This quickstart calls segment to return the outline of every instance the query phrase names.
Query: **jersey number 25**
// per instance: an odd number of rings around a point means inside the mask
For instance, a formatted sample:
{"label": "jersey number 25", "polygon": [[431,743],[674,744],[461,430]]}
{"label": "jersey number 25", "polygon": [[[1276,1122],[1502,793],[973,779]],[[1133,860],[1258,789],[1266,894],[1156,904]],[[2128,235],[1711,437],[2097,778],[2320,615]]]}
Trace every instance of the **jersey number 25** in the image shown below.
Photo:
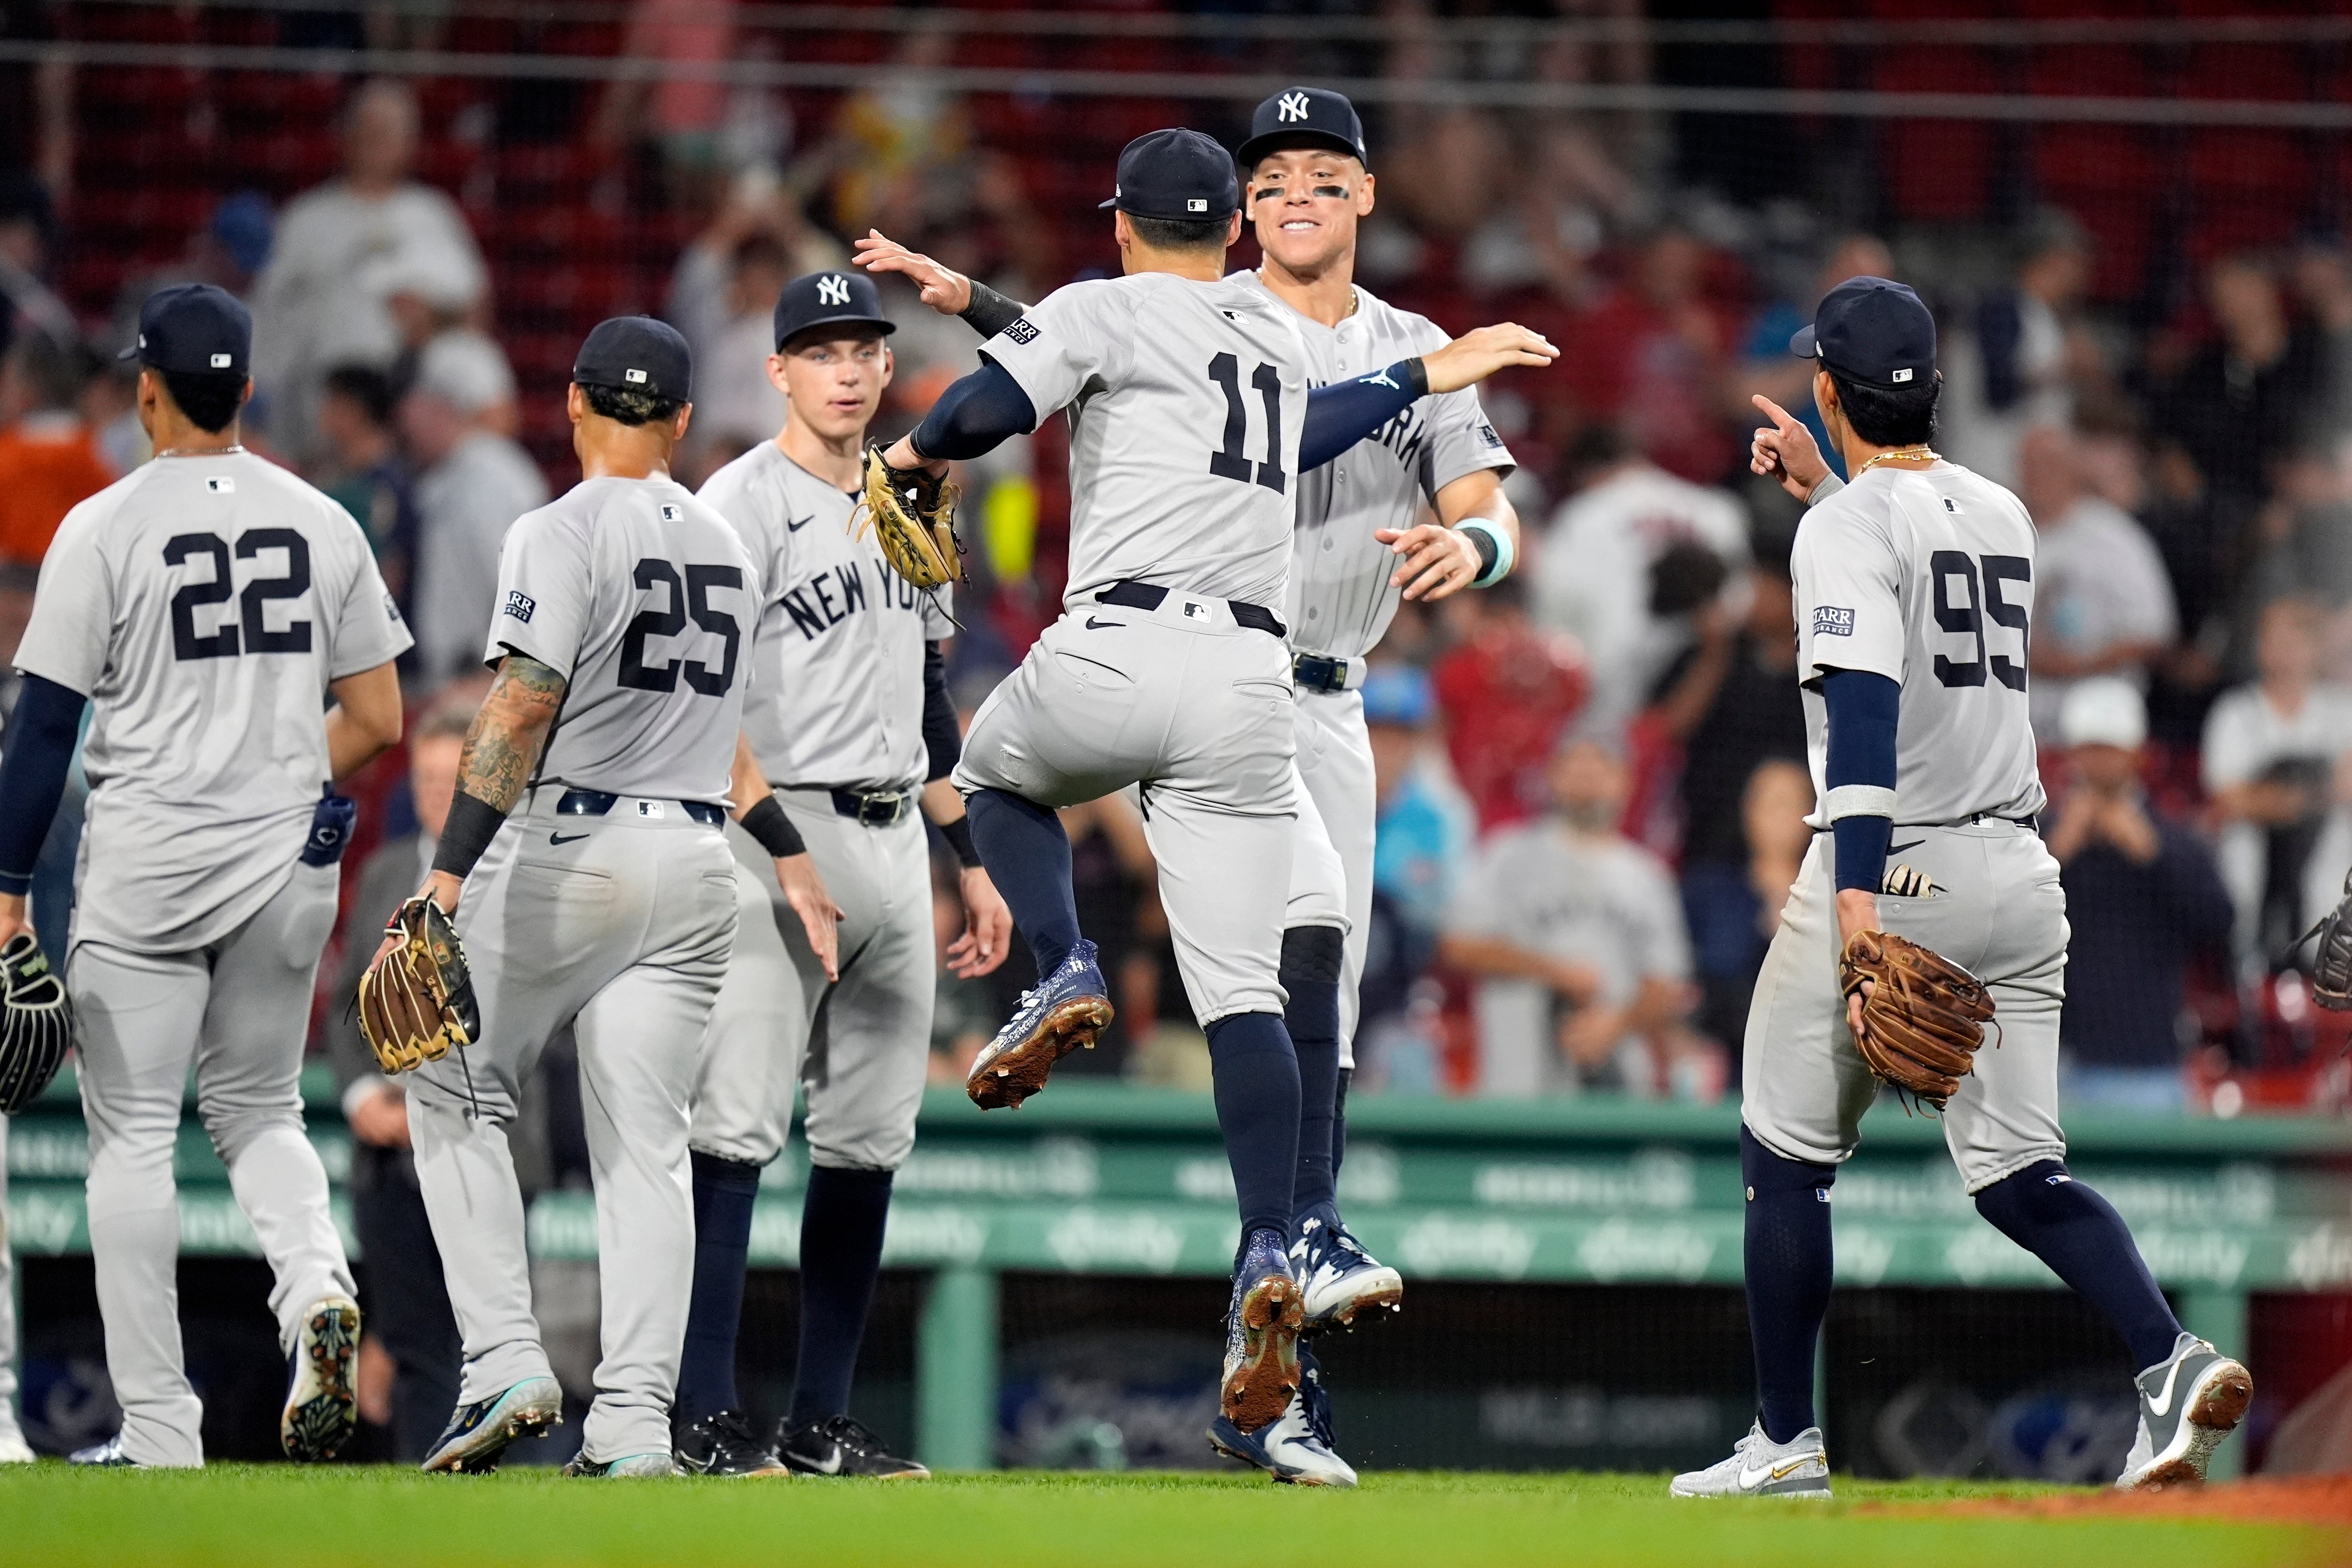
{"label": "jersey number 25", "polygon": [[[705,696],[724,696],[735,677],[740,637],[740,625],[731,615],[711,608],[707,597],[711,587],[742,590],[742,572],[729,565],[686,565],[683,584],[677,568],[659,558],[644,558],[635,564],[633,580],[639,590],[666,589],[665,607],[642,609],[629,624],[623,641],[618,682],[624,687],[658,692],[674,692],[682,675],[690,690]],[[646,663],[647,641],[654,637],[670,638],[683,633],[690,617],[698,629],[723,639],[722,667],[714,671],[699,661],[673,658],[656,666]]]}

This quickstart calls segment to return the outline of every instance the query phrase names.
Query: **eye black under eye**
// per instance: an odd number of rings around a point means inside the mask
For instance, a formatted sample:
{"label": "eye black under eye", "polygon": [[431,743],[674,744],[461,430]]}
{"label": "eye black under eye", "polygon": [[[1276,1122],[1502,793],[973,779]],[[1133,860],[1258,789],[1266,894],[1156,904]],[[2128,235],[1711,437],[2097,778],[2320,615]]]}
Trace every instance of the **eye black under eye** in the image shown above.
{"label": "eye black under eye", "polygon": [[1334,199],[1345,198],[1347,192],[1345,187],[1334,184],[1315,186],[1314,193],[1317,197]]}

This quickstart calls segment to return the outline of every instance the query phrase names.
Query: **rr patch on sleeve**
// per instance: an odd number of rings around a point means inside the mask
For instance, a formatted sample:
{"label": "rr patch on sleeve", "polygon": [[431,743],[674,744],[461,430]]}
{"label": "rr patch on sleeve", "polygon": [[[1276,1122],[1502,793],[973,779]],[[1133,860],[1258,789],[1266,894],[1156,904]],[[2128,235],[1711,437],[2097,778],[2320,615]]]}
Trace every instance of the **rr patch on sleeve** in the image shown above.
{"label": "rr patch on sleeve", "polygon": [[1034,341],[1039,334],[1039,330],[1024,317],[1016,320],[1003,330],[1003,335],[1018,344],[1025,345]]}
{"label": "rr patch on sleeve", "polygon": [[1816,606],[1813,613],[1812,629],[1815,636],[1849,637],[1853,635],[1854,625],[1854,612],[1850,608],[1829,606]]}
{"label": "rr patch on sleeve", "polygon": [[526,624],[530,622],[535,610],[535,600],[520,591],[510,591],[505,604],[504,614]]}

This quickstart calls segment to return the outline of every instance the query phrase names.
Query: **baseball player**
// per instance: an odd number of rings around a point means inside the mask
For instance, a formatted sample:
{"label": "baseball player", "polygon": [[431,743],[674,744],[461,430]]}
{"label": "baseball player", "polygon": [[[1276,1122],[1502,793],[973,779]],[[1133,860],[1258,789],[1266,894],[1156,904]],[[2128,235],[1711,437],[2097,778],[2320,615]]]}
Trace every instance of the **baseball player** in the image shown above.
{"label": "baseball player", "polygon": [[[768,375],[787,400],[782,429],[713,475],[699,494],[738,531],[753,564],[761,666],[744,722],[757,773],[736,799],[774,798],[762,838],[730,831],[740,923],[733,957],[710,1022],[690,1133],[698,1236],[694,1300],[674,1415],[679,1464],[700,1474],[924,1477],[846,1413],[852,1376],[879,1265],[893,1173],[911,1151],[926,1075],[936,977],[929,855],[919,804],[960,855],[967,926],[948,956],[959,975],[986,974],[1003,961],[1012,922],[972,846],[962,801],[948,780],[961,744],[940,645],[954,633],[946,590],[917,592],[850,526],[864,472],[865,432],[892,376],[888,321],[871,279],[838,269],[791,280],[776,303]],[[796,1087],[804,1089],[812,1166],[802,1223],[800,1344],[792,1407],[772,1442],[735,1406],[736,1339],[754,1196],[761,1170],[783,1147]]]}
{"label": "baseball player", "polygon": [[688,1121],[705,1027],[725,972],[738,919],[733,858],[721,834],[759,627],[752,567],[733,528],[669,477],[668,460],[690,417],[691,358],[675,330],[645,317],[603,321],[579,351],[567,402],[583,481],[560,500],[517,521],[506,538],[485,658],[499,673],[465,743],[457,788],[423,893],[454,914],[480,1013],[477,1042],[419,1068],[409,1099],[415,1164],[465,1346],[460,1403],[424,1469],[484,1471],[513,1439],[559,1420],[562,1400],[532,1314],[522,1205],[507,1140],[520,1088],[548,1037],[568,1023],[575,1031],[598,1222],[603,1357],[572,1475],[673,1475],[669,1418],[695,1257]]}
{"label": "baseball player", "polygon": [[85,704],[95,704],[84,760],[91,784],[65,975],[79,1023],[79,1084],[91,1146],[86,1208],[110,1377],[124,1419],[118,1435],[71,1458],[96,1466],[201,1467],[201,1404],[184,1370],[174,1281],[180,1227],[172,1168],[184,1090],[193,1067],[201,1118],[276,1278],[270,1301],[292,1377],[279,1435],[289,1458],[329,1458],[352,1430],[359,1314],[320,1158],[304,1134],[299,1079],[316,965],[336,914],[339,860],[352,809],[328,788],[399,739],[402,709],[393,660],[411,645],[358,524],[331,500],[240,446],[239,411],[249,391],[251,317],[231,295],[206,285],[179,285],[150,296],[140,315],[138,409],[156,458],[69,512],[44,563],[33,615],[16,659],[25,680],[0,772],[0,942],[26,929],[27,877],[56,808]]}
{"label": "baseball player", "polygon": [[[1302,791],[1279,978],[1301,1074],[1302,1115],[1292,1250],[1309,1329],[1352,1323],[1363,1310],[1401,1302],[1402,1277],[1367,1254],[1339,1219],[1335,1186],[1371,898],[1375,795],[1370,742],[1357,690],[1402,597],[1436,599],[1507,576],[1517,556],[1519,521],[1501,488],[1514,463],[1470,389],[1415,400],[1377,435],[1299,479],[1286,613],[1296,697],[1297,756]],[[1350,100],[1335,91],[1295,87],[1262,101],[1239,155],[1264,266],[1232,276],[1297,312],[1312,385],[1328,385],[1445,344],[1446,335],[1424,318],[1397,310],[1351,282],[1358,222],[1374,201],[1361,125]],[[1228,1451],[1285,1479],[1350,1485],[1354,1473],[1333,1454],[1329,1406],[1311,1352],[1302,1350],[1302,1398],[1283,1421],[1253,1436],[1221,1422],[1213,1438]],[[988,289],[875,235],[857,242],[861,263],[909,275],[936,308],[988,323]],[[1424,503],[1435,510],[1435,523],[1419,521]]]}
{"label": "baseball player", "polygon": [[971,805],[975,840],[1036,958],[1041,983],[974,1063],[967,1087],[981,1105],[1015,1104],[1042,1087],[1059,1056],[1094,1038],[1111,1009],[1092,947],[1078,932],[1069,881],[1069,847],[1053,809],[1138,784],[1181,974],[1211,1046],[1218,1110],[1243,1216],[1220,1407],[1237,1433],[1256,1433],[1284,1416],[1297,1390],[1302,1289],[1288,1257],[1299,1142],[1300,1077],[1278,974],[1302,793],[1296,785],[1294,698],[1281,619],[1298,477],[1392,421],[1420,395],[1464,387],[1507,364],[1549,363],[1551,347],[1523,329],[1503,326],[1313,393],[1298,317],[1253,285],[1223,278],[1224,250],[1239,232],[1239,188],[1224,149],[1198,132],[1164,130],[1124,149],[1111,201],[1125,276],[1062,289],[989,337],[982,368],[949,389],[918,429],[885,455],[890,468],[936,473],[1066,407],[1072,429],[1071,566],[1063,616],[977,714],[954,780]]}
{"label": "baseball player", "polygon": [[1831,1188],[1879,1087],[1855,1047],[1867,990],[1841,995],[1840,955],[1857,934],[1883,930],[1930,948],[1981,980],[1994,1003],[1999,1047],[1980,1049],[1942,1112],[1950,1153],[1980,1214],[2086,1298],[2120,1333],[2139,1367],[2140,1427],[2117,1485],[2147,1489],[2202,1478],[2212,1449],[2242,1419],[2252,1388],[2245,1368],[2180,1328],[2115,1209],[2067,1173],[2057,1109],[2058,1029],[2068,931],[2058,867],[2036,832],[2043,802],[2025,691],[2036,539],[2032,521],[2011,492],[1938,457],[1930,446],[1938,386],[1935,323],[1910,288],[1864,276],[1832,289],[1790,348],[1815,362],[1812,395],[1853,480],[1840,489],[1804,427],[1766,399],[1750,465],[1812,504],[1797,535],[1792,563],[1811,762],[1817,798],[1816,835],[1768,952],[1748,1019],[1742,1076],[1747,1291],[1761,1411],[1728,1459],[1673,1480],[1674,1496],[1828,1495],[1828,1465],[1811,1400],[1815,1344],[1832,1289]]}

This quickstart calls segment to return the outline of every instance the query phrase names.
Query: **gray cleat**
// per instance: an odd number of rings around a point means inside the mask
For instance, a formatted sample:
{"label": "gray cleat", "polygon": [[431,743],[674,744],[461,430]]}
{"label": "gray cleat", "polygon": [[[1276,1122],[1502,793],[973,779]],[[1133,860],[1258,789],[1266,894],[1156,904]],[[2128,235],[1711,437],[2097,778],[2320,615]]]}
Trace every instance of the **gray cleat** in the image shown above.
{"label": "gray cleat", "polygon": [[2141,1412],[2136,1439],[2116,1485],[2119,1489],[2152,1491],[2186,1484],[2202,1484],[2213,1451],[2242,1420],[2251,1403],[2253,1383],[2243,1365],[2221,1354],[2213,1344],[2183,1331],[2166,1361],[2139,1373],[2136,1380]]}
{"label": "gray cleat", "polygon": [[1759,1420],[1736,1446],[1732,1456],[1706,1469],[1677,1475],[1671,1484],[1671,1496],[1681,1498],[1765,1497],[1829,1499],[1831,1492],[1823,1436],[1819,1426],[1810,1426],[1786,1444],[1775,1444],[1766,1436]]}

